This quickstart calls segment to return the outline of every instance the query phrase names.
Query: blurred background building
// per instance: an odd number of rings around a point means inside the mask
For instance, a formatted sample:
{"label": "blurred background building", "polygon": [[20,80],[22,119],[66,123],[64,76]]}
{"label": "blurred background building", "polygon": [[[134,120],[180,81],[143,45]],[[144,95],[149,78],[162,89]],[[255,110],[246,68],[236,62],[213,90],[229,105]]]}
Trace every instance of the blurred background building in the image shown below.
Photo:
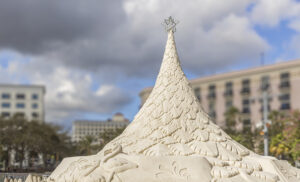
{"label": "blurred background building", "polygon": [[[300,109],[300,96],[299,92],[300,88],[300,60],[294,61],[284,62],[250,69],[203,77],[191,80],[190,83],[194,90],[196,96],[201,103],[203,109],[217,122],[215,123],[224,128],[225,124],[225,119],[224,115],[229,108],[235,107],[240,111],[241,115],[242,126],[247,126],[253,129],[260,124],[263,118],[262,90],[267,90],[269,94],[268,105],[268,111],[273,110],[286,111]],[[145,88],[140,93],[141,105],[143,105],[151,92],[152,88]]]}
{"label": "blurred background building", "polygon": [[0,110],[1,116],[6,117],[10,117],[14,115],[19,115],[25,117],[28,121],[35,120],[43,122],[45,118],[44,97],[46,91],[45,86],[39,85],[22,85],[4,84],[0,84]]}
{"label": "blurred background building", "polygon": [[78,142],[82,139],[87,136],[92,136],[95,138],[99,138],[100,134],[104,132],[107,130],[123,129],[124,128],[129,124],[129,120],[124,117],[122,113],[116,113],[112,118],[105,121],[100,121],[82,120],[78,120],[73,122],[72,125],[72,141],[74,142]]}

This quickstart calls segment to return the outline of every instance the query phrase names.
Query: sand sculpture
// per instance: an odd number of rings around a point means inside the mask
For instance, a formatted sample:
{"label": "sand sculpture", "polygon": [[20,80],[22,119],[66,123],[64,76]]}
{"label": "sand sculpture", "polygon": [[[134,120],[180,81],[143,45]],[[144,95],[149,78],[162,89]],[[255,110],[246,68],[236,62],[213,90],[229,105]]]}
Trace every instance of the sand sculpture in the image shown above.
{"label": "sand sculpture", "polygon": [[291,166],[288,162],[278,160],[272,157],[266,157],[258,155],[231,139],[223,130],[218,127],[202,109],[180,65],[174,38],[175,24],[173,18],[166,20],[168,36],[162,63],[153,91],[146,102],[137,114],[132,122],[121,135],[106,145],[98,154],[90,156],[66,158],[48,178],[48,182],[300,182],[300,170]]}

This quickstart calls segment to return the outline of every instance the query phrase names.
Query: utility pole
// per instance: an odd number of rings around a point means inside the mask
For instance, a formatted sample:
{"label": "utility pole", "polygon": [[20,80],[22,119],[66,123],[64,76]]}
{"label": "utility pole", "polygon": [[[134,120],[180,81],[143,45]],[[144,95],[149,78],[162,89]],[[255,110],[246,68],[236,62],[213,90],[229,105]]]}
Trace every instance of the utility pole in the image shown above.
{"label": "utility pole", "polygon": [[267,125],[268,119],[268,94],[267,90],[264,90],[263,93],[263,124],[264,140],[264,155],[267,156],[268,156],[269,147],[268,140],[268,129]]}
{"label": "utility pole", "polygon": [[[268,121],[268,102],[269,98],[268,93],[268,87],[269,87],[268,83],[262,83],[262,88],[263,110],[263,124],[264,142],[264,155],[267,156],[268,156],[269,147],[268,136],[268,129],[267,125]],[[264,52],[262,52],[261,55],[261,66],[265,65],[264,64]]]}

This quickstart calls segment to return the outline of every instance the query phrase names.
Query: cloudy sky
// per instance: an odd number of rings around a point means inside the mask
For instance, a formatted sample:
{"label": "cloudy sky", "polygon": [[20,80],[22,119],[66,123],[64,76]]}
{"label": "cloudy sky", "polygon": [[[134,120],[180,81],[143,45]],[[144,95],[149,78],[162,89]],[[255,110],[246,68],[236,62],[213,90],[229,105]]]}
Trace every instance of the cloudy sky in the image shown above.
{"label": "cloudy sky", "polygon": [[184,70],[190,79],[201,76],[258,66],[260,62],[260,54],[264,52],[266,64],[270,64],[300,58],[300,2],[295,0],[175,0],[53,0],[49,1],[31,0],[0,0],[0,83],[43,84],[47,89],[46,98],[46,120],[68,126],[75,119],[106,119],[116,112],[123,112],[130,120],[138,110],[140,101],[137,94],[145,87],[153,85],[161,62],[166,36],[161,23],[163,19],[171,15],[180,21],[177,27],[176,38],[179,54]]}

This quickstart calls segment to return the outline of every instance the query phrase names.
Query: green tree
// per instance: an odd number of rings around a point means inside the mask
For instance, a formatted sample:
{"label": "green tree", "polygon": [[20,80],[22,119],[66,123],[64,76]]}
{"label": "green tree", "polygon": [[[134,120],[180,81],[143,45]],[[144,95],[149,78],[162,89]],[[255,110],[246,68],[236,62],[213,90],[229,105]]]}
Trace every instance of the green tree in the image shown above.
{"label": "green tree", "polygon": [[271,125],[268,125],[268,133],[270,138],[274,137],[278,134],[282,133],[286,117],[289,116],[286,113],[278,111],[272,111],[271,113],[270,111],[268,118],[271,122]]}
{"label": "green tree", "polygon": [[[16,115],[9,119],[7,119],[1,118],[1,122],[0,139],[2,146],[3,149],[6,150],[6,153],[11,153],[13,150],[16,154],[16,156],[19,162],[20,167],[22,168],[22,161],[24,160],[25,156],[25,152],[29,142],[29,138],[24,134],[28,133],[28,125],[26,125],[26,120],[22,117]],[[8,166],[9,168],[11,163],[9,160],[9,154],[5,160],[7,162]]]}
{"label": "green tree", "polygon": [[60,126],[54,125],[47,123],[30,122],[30,129],[29,134],[31,139],[29,145],[28,149],[33,156],[33,158],[37,154],[41,154],[43,157],[45,168],[47,164],[47,161],[53,157],[57,160],[59,160],[66,156],[72,155],[71,151],[73,147],[72,146],[70,138],[67,134],[68,133],[64,132]]}
{"label": "green tree", "polygon": [[290,161],[292,163],[297,160],[300,160],[300,113],[299,111],[295,111],[289,114],[285,113],[276,114],[280,116],[281,117],[273,117],[272,124],[270,127],[270,131],[272,132],[271,138],[270,151],[273,155],[281,159],[285,159]]}
{"label": "green tree", "polygon": [[77,146],[77,150],[79,151],[78,155],[88,155],[95,154],[101,150],[104,146],[116,137],[120,135],[123,131],[126,128],[117,128],[115,129],[107,129],[100,133],[98,137],[90,136],[89,135],[84,137],[83,139],[76,144]]}
{"label": "green tree", "polygon": [[124,131],[125,127],[124,128],[108,129],[104,130],[104,132],[100,133],[99,137],[101,141],[101,148],[102,148],[108,143],[118,136]]}
{"label": "green tree", "polygon": [[240,111],[235,107],[230,107],[225,113],[225,120],[226,126],[225,131],[228,133],[236,133],[236,126],[240,121]]}
{"label": "green tree", "polygon": [[88,135],[89,136],[85,136],[78,144],[79,151],[81,155],[89,155],[94,154],[95,147],[96,149],[97,147],[95,143],[97,139],[95,137]]}
{"label": "green tree", "polygon": [[[10,165],[12,163],[8,160],[10,159],[8,154],[14,151],[18,163],[21,168],[26,155],[29,154],[29,158],[35,158],[39,155],[43,156],[44,163],[44,167],[47,167],[47,162],[49,158],[56,157],[57,161],[63,157],[72,155],[75,151],[70,139],[66,132],[63,131],[61,127],[50,124],[45,122],[29,121],[22,117],[18,116],[14,116],[8,119],[0,118],[0,147],[2,150],[0,153],[0,158],[5,161],[6,164]],[[11,168],[13,166],[7,166]]]}
{"label": "green tree", "polygon": [[225,113],[225,124],[226,122],[225,132],[235,140],[239,143],[251,150],[254,150],[254,134],[249,127],[245,127],[241,130],[237,130],[237,125],[241,123],[240,119],[241,115],[239,110],[237,108],[233,107],[230,107]]}

